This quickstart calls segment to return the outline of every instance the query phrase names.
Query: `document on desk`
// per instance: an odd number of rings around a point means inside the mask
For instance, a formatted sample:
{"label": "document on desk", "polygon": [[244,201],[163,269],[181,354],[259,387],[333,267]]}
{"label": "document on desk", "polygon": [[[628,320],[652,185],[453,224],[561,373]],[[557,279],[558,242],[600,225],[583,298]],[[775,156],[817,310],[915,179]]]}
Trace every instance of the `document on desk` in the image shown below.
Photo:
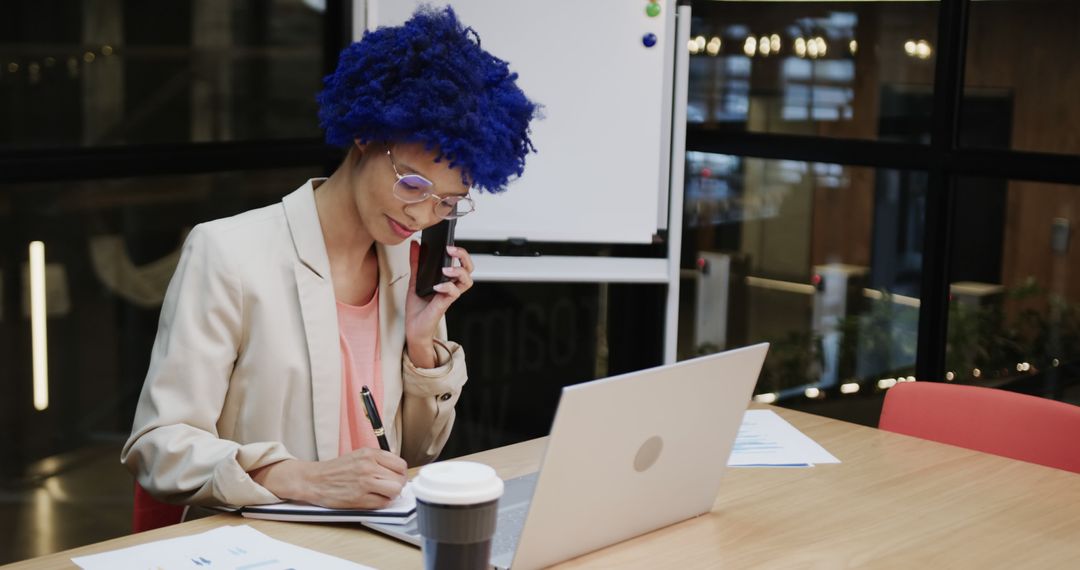
{"label": "document on desk", "polygon": [[771,410],[747,410],[745,414],[728,462],[730,467],[809,467],[821,463],[840,463],[840,461],[821,446]]}
{"label": "document on desk", "polygon": [[321,570],[362,570],[368,567],[274,539],[246,525],[220,527],[203,533],[153,542],[94,555],[71,558],[74,563],[84,570],[279,570],[317,568]]}

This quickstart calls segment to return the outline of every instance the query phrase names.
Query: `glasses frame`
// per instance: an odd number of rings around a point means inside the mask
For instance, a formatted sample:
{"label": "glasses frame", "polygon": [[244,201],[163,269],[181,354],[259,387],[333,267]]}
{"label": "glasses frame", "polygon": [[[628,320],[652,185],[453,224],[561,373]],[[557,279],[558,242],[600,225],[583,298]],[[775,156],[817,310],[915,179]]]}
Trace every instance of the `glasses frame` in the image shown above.
{"label": "glasses frame", "polygon": [[[435,183],[420,174],[401,174],[393,157],[391,148],[387,147],[386,152],[396,177],[392,192],[396,199],[408,204],[416,204],[432,198],[437,203],[432,208],[438,217],[448,220],[461,218],[475,210],[475,203],[468,193],[464,195],[440,196],[434,192]],[[407,199],[401,196],[397,190],[405,177],[415,177],[427,183],[426,193],[420,198],[413,200]],[[438,205],[442,205],[449,208],[451,215],[446,215],[439,214]],[[462,213],[458,213],[462,203],[466,204],[467,210]]]}

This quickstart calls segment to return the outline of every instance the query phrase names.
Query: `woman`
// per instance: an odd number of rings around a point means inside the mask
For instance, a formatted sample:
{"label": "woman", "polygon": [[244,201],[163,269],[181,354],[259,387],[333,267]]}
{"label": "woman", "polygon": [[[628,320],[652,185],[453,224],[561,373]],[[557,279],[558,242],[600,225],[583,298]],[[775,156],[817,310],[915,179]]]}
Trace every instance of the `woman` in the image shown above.
{"label": "woman", "polygon": [[[454,422],[454,407],[467,375],[462,347],[446,339],[444,312],[471,284],[472,261],[465,249],[447,248],[457,263],[444,271],[449,278],[429,299],[416,296],[414,285],[418,246],[409,238],[418,230],[471,211],[470,187],[498,192],[512,176],[520,175],[531,146],[528,127],[537,110],[516,85],[506,63],[482,50],[475,32],[461,26],[451,8],[420,11],[401,27],[378,29],[344,50],[319,99],[321,120],[329,143],[349,147],[344,161],[329,178],[308,181],[279,204],[197,226],[189,236],[165,299],[150,365],[131,433],[120,458],[145,489],[164,501],[197,505],[246,505],[298,500],[333,507],[381,508],[402,490],[407,466],[432,461],[442,449]],[[372,386],[392,452],[380,451],[358,395],[362,386]]]}

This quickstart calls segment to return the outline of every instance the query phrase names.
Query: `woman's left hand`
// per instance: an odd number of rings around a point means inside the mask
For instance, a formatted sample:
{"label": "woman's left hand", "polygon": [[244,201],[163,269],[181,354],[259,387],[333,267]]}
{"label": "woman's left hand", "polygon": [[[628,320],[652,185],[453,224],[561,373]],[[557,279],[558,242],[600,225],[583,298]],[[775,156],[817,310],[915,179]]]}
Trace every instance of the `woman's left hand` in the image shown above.
{"label": "woman's left hand", "polygon": [[433,343],[441,320],[450,306],[466,291],[473,286],[472,272],[474,268],[470,255],[461,247],[449,246],[446,251],[451,257],[457,259],[459,264],[443,269],[443,273],[451,280],[439,284],[434,287],[435,293],[427,298],[416,295],[415,288],[419,254],[419,242],[413,241],[410,246],[410,261],[411,273],[409,281],[405,315],[406,325],[406,344],[410,360],[419,368],[435,368],[438,364]]}

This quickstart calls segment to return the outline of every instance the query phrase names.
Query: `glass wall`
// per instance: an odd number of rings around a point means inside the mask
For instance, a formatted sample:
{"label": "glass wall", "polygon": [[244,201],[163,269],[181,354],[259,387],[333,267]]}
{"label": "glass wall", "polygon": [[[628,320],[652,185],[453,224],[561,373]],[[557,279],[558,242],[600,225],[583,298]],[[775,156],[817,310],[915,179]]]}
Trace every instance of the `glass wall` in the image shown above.
{"label": "glass wall", "polygon": [[[128,431],[147,366],[164,292],[177,263],[184,238],[194,224],[274,202],[308,178],[322,174],[319,167],[286,170],[0,186],[0,195],[8,202],[2,217],[4,251],[1,256],[6,297],[0,324],[13,342],[3,343],[13,352],[4,359],[5,379],[19,423],[17,432],[27,435],[13,455],[31,458],[67,450],[98,434],[105,438]],[[43,386],[35,383],[30,295],[39,286],[45,295],[48,366]],[[41,263],[43,274],[34,276],[34,263]]]}
{"label": "glass wall", "polygon": [[317,4],[298,0],[168,0],[148,2],[5,1],[0,16],[0,149],[172,143],[319,137],[313,93],[319,88],[323,64],[323,15]]}
{"label": "glass wall", "polygon": [[938,2],[696,2],[693,7],[688,114],[689,123],[728,130],[890,140],[918,140],[928,130],[932,99]]}
{"label": "glass wall", "polygon": [[[954,267],[952,276],[946,381],[1010,389],[1080,404],[1080,273],[1080,251],[1075,242],[1075,226],[1080,215],[1080,186],[1050,184],[988,178],[967,178],[962,181],[966,190],[981,197],[998,197],[992,202],[998,216],[978,216],[982,223],[975,227],[957,229],[982,233],[997,243]],[[961,211],[964,218],[977,212]]]}
{"label": "glass wall", "polygon": [[766,340],[772,344],[756,392],[762,401],[845,398],[877,393],[887,385],[878,381],[913,375],[915,365],[926,182],[925,173],[784,160],[767,160],[690,151],[687,160],[683,265],[682,316],[680,359]]}
{"label": "glass wall", "polygon": [[[320,176],[333,153],[322,145],[314,98],[327,65],[324,59],[343,22],[329,22],[326,3],[300,0],[166,0],[153,2],[48,0],[12,0],[0,6],[0,158],[13,169],[0,169],[0,388],[0,497],[0,564],[129,533],[133,479],[119,463],[120,444],[127,438],[156,332],[160,305],[187,232],[197,223],[273,203],[311,177]],[[278,160],[285,151],[299,155]]]}
{"label": "glass wall", "polygon": [[[78,520],[94,509],[119,499],[120,505],[130,504],[131,478],[119,464],[119,446],[128,435],[149,360],[165,290],[175,268],[185,236],[194,224],[276,202],[310,177],[321,176],[321,167],[280,170],[241,171],[215,174],[12,185],[0,185],[0,300],[0,368],[6,396],[0,404],[0,453],[4,458],[3,481],[38,481],[45,485],[22,499],[35,507],[10,513],[20,532],[40,537],[44,551],[26,551],[28,544],[17,539],[10,554],[16,559],[122,534],[130,527],[124,508],[93,530],[57,521]],[[102,481],[123,482],[96,488],[86,483],[87,463]],[[34,295],[45,299],[41,318],[31,310]],[[64,479],[73,467],[84,475]],[[126,491],[118,497],[109,493],[119,487]],[[68,485],[81,489],[80,493],[69,492]]]}
{"label": "glass wall", "polygon": [[[680,357],[763,340],[774,343],[757,393],[766,399],[876,426],[877,412],[858,408],[852,395],[882,390],[900,380],[951,381],[1007,388],[1079,403],[1075,369],[1080,337],[1080,292],[1069,272],[1077,263],[1073,238],[1080,180],[1078,112],[1072,98],[1080,73],[1075,61],[1080,5],[1062,0],[939,3],[934,1],[777,2],[721,0],[695,3],[691,28],[685,242],[682,263],[688,292],[683,294]],[[843,296],[829,297],[830,274],[839,283],[854,283]],[[849,386],[833,408],[824,407],[837,384]],[[962,37],[966,26],[966,44],[943,40]],[[706,154],[718,150],[743,156]]]}

